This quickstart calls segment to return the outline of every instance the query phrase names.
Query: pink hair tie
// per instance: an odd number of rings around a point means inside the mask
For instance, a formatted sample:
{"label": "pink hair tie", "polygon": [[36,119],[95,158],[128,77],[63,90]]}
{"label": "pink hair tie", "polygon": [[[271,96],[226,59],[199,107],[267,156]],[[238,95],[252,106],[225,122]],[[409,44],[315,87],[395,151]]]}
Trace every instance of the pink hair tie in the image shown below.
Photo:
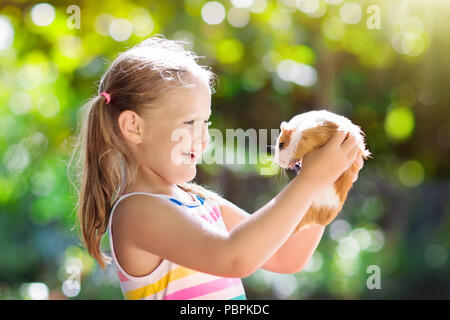
{"label": "pink hair tie", "polygon": [[100,93],[102,94],[101,95],[105,97],[106,99],[106,104],[109,104],[110,100],[111,99],[110,94],[109,94],[104,91]]}

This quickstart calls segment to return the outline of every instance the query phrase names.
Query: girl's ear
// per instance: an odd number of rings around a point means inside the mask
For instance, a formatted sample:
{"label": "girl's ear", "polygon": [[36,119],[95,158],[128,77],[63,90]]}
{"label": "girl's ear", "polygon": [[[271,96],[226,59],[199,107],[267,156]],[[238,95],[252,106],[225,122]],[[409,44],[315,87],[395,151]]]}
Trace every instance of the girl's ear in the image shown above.
{"label": "girl's ear", "polygon": [[122,112],[119,116],[119,126],[121,130],[123,135],[129,140],[136,144],[142,142],[142,130],[140,124],[140,119],[137,114],[129,110],[127,110]]}

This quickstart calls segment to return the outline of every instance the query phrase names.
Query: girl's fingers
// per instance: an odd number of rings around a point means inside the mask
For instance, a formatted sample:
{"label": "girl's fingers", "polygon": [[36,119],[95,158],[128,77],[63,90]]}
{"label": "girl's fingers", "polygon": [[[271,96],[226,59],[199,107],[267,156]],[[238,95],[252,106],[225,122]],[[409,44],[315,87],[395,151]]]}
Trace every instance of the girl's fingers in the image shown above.
{"label": "girl's fingers", "polygon": [[345,151],[349,151],[352,150],[355,145],[357,145],[356,138],[351,134],[349,134],[347,139],[342,144],[342,149],[343,147]]}
{"label": "girl's fingers", "polygon": [[357,143],[350,151],[348,154],[348,157],[354,159],[352,160],[356,160],[356,156],[358,155],[359,147]]}
{"label": "girl's fingers", "polygon": [[363,161],[362,156],[358,156],[356,161],[357,161],[358,168],[359,170],[362,169],[363,165]]}
{"label": "girl's fingers", "polygon": [[339,130],[338,130],[334,136],[330,139],[331,144],[335,144],[339,146],[343,143],[349,133],[347,132],[349,131]]}

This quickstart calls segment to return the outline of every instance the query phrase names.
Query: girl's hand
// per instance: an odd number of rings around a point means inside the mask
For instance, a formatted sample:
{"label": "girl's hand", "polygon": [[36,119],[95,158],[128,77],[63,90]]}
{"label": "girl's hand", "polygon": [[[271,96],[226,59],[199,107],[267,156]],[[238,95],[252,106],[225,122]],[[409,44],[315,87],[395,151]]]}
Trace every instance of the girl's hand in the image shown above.
{"label": "girl's hand", "polygon": [[314,181],[328,185],[336,181],[343,172],[348,169],[358,156],[359,147],[355,138],[347,132],[340,130],[322,147],[307,154],[302,161],[302,169],[301,174],[306,175]]}
{"label": "girl's hand", "polygon": [[352,182],[355,182],[358,178],[358,174],[361,169],[362,169],[364,162],[362,156],[358,156],[356,160],[356,161],[358,165],[358,170],[356,171],[354,176]]}

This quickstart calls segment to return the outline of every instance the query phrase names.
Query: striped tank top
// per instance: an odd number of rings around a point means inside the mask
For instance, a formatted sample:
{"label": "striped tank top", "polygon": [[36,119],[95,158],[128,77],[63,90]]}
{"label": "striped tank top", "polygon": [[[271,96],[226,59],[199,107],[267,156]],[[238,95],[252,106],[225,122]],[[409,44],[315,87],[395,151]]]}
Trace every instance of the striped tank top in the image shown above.
{"label": "striped tank top", "polygon": [[210,300],[246,300],[245,291],[242,282],[240,278],[228,278],[200,272],[177,264],[165,259],[148,275],[137,277],[129,275],[119,264],[114,251],[113,238],[111,234],[111,223],[114,211],[118,203],[125,198],[135,194],[145,194],[151,196],[159,197],[185,209],[186,213],[194,216],[199,219],[203,219],[202,223],[211,223],[214,227],[227,231],[218,205],[211,201],[189,192],[189,194],[195,197],[195,201],[189,203],[185,201],[181,201],[168,195],[142,192],[133,192],[128,194],[123,195],[117,200],[112,208],[108,224],[108,232],[110,248],[114,267],[117,272],[124,298],[128,300],[187,300],[191,299]]}

